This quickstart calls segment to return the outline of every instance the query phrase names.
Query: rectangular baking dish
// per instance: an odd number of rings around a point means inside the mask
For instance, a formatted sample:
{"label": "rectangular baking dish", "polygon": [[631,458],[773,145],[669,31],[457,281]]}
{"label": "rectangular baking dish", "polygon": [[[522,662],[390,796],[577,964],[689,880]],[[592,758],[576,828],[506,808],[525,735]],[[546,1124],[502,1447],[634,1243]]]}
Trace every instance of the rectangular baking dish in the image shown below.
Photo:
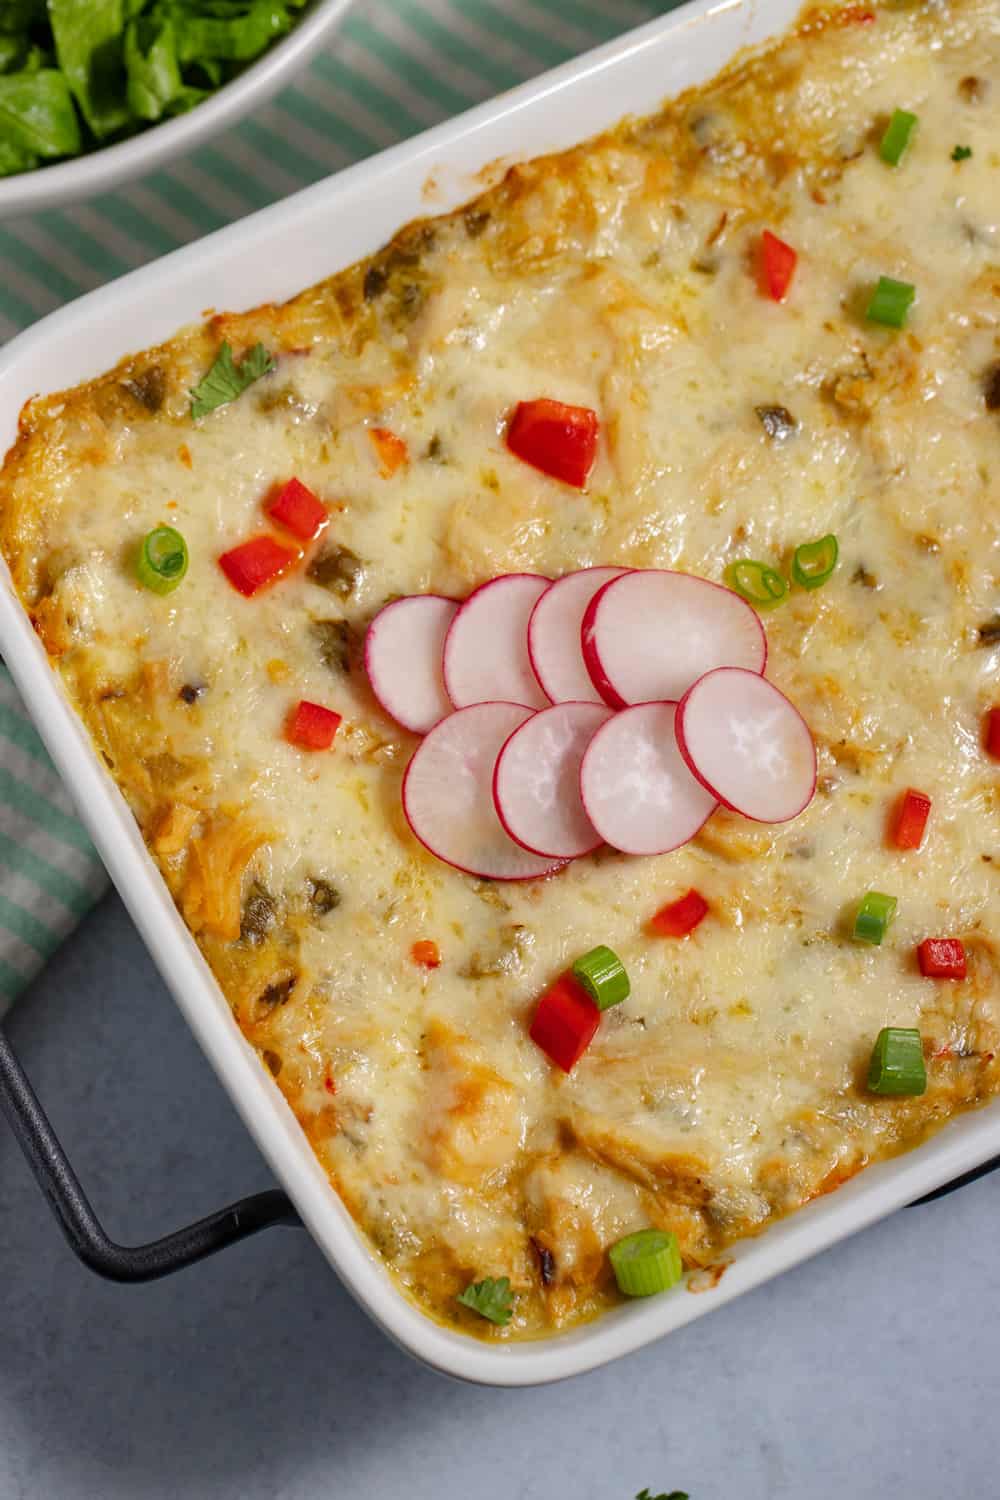
{"label": "rectangular baking dish", "polygon": [[[672,13],[531,83],[86,296],[45,319],[10,343],[0,355],[0,452],[14,440],[21,405],[33,394],[67,387],[101,373],[124,355],[164,340],[209,309],[241,309],[287,297],[368,254],[411,218],[445,211],[470,198],[514,161],[570,146],[631,114],[651,113],[670,95],[711,77],[738,51],[788,27],[800,0],[695,0]],[[169,988],[248,1128],[330,1263],[361,1305],[405,1349],[440,1372],[487,1384],[518,1386],[550,1381],[586,1371],[633,1351],[1000,1153],[1000,1102],[952,1122],[929,1142],[903,1157],[870,1168],[839,1190],[728,1253],[724,1275],[703,1277],[665,1297],[618,1308],[595,1323],[545,1341],[508,1346],[470,1339],[434,1323],[402,1295],[335,1195],[289,1109],[234,1023],[227,1003],[173,905],[125,803],[104,769],[62,692],[3,568],[0,578],[0,649],[123,899]]]}

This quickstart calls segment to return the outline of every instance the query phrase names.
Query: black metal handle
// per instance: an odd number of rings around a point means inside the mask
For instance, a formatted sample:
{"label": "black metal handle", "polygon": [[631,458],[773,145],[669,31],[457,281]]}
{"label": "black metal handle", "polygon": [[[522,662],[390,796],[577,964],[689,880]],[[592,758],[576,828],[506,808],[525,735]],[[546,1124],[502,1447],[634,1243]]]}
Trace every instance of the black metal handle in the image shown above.
{"label": "black metal handle", "polygon": [[1000,1168],[1000,1156],[997,1156],[966,1172],[938,1188],[916,1200],[910,1206],[916,1206],[932,1202],[944,1197],[985,1176]]}
{"label": "black metal handle", "polygon": [[50,1123],[5,1034],[0,1029],[0,1104],[26,1159],[74,1253],[95,1273],[117,1282],[145,1282],[168,1275],[271,1226],[300,1226],[301,1221],[287,1194],[277,1188],[251,1195],[175,1232],[144,1245],[127,1248],[111,1240],[95,1214]]}

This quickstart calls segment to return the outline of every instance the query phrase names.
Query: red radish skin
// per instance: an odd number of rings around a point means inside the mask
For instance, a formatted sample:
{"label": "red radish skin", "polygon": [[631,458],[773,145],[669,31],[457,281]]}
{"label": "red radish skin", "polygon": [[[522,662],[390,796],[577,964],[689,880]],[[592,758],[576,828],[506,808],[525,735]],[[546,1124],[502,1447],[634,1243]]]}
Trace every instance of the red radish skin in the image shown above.
{"label": "red radish skin", "polygon": [[582,652],[591,679],[604,700],[614,707],[656,701],[677,701],[704,674],[721,666],[741,667],[763,674],[767,658],[766,634],[757,614],[736,592],[701,577],[665,570],[634,570],[608,582],[592,599],[584,615],[581,633]]}
{"label": "red radish skin", "polygon": [[582,656],[581,637],[583,617],[590,602],[599,588],[629,570],[617,567],[600,566],[575,571],[555,581],[541,596],[534,607],[528,626],[528,648],[534,674],[552,702],[604,702],[595,688]]}
{"label": "red radish skin", "polygon": [[427,594],[404,597],[387,604],[371,622],[365,638],[365,668],[373,693],[383,709],[404,728],[416,734],[425,734],[453,710],[445,688],[442,667],[442,653],[447,632],[459,608],[458,602],[440,595]]}
{"label": "red radish skin", "polygon": [[595,732],[613,715],[607,705],[584,702],[559,703],[532,716],[511,735],[499,754],[493,776],[494,803],[503,828],[518,844],[534,853],[570,860],[594,851],[603,842],[587,816],[580,793],[580,763]]}
{"label": "red radish skin", "polygon": [[501,748],[517,727],[533,714],[531,709],[512,702],[476,704],[451,714],[432,729],[416,749],[404,777],[402,791],[403,811],[415,837],[437,858],[466,873],[488,879],[509,881],[538,879],[562,867],[563,862],[529,853],[506,834],[496,813],[492,797],[493,770]]}
{"label": "red radish skin", "polygon": [[696,779],[725,806],[757,822],[784,823],[800,815],[810,803],[816,788],[816,750],[810,730],[794,705],[772,684],[755,672],[725,667],[709,673],[692,686],[679,705],[677,716],[677,742],[683,758]]}
{"label": "red radish skin", "polygon": [[580,785],[583,804],[594,827],[604,841],[622,853],[636,855],[664,854],[681,846],[694,837],[717,806],[717,800],[691,774],[679,753],[675,735],[676,705],[667,701],[633,705],[612,716],[595,734],[581,762]]}
{"label": "red radish skin", "polygon": [[443,654],[443,672],[446,689],[455,709],[485,702],[516,702],[538,710],[550,704],[539,684],[532,669],[527,644],[528,623],[534,606],[552,581],[539,575],[520,573],[499,576],[473,591],[459,609],[446,636]]}

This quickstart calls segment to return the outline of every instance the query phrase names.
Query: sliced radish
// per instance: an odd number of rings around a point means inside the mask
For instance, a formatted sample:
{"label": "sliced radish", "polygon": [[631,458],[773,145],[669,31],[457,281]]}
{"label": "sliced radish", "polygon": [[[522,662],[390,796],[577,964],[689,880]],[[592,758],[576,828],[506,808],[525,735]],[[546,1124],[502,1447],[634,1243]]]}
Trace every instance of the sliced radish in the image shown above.
{"label": "sliced radish", "polygon": [[717,805],[718,799],[704,788],[689,771],[678,749],[675,732],[676,703],[653,702],[636,705],[612,716],[596,733],[583,757],[580,774],[582,800],[588,816],[603,840],[623,853],[640,855],[663,854],[683,845],[698,832]]}
{"label": "sliced radish", "polygon": [[628,571],[617,567],[601,566],[576,571],[557,580],[548,587],[535,604],[528,626],[528,646],[532,667],[541,686],[553,702],[603,702],[595,688],[583,659],[581,647],[581,633],[583,617],[594,595],[608,582]]}
{"label": "sliced radish", "polygon": [[555,705],[532,716],[514,731],[500,752],[493,776],[493,798],[502,826],[515,841],[532,852],[562,859],[572,859],[595,850],[603,841],[584,811],[579,782],[581,759],[595,732],[613,713],[606,705],[589,702],[570,702]]}
{"label": "sliced radish", "polygon": [[525,851],[506,834],[497,816],[492,797],[493,770],[501,747],[519,725],[532,715],[532,709],[512,703],[496,702],[476,705],[453,713],[434,727],[417,748],[406,771],[402,791],[404,813],[415,836],[438,858],[469,874],[496,880],[523,880],[539,878],[560,867],[561,862]]}
{"label": "sliced radish", "polygon": [[816,752],[811,732],[796,708],[775,686],[753,671],[724,668],[711,672],[693,685],[679,705],[677,717],[678,746],[692,772],[713,796],[735,811],[759,822],[780,823],[798,816],[812,800],[816,784]]}
{"label": "sliced radish", "polygon": [[665,570],[637,570],[610,581],[593,598],[584,615],[581,638],[584,658],[593,683],[605,700],[615,707],[657,700],[679,700],[695,681],[716,667],[733,666],[763,673],[767,654],[766,636],[755,610],[735,592],[699,577]]}
{"label": "sliced radish", "polygon": [[521,573],[501,576],[477,588],[466,600],[453,621],[445,641],[443,660],[444,681],[451,700],[457,709],[484,702],[515,702],[534,708],[547,707],[549,701],[540,688],[532,670],[527,645],[527,625],[534,606],[551,581],[538,575]]}
{"label": "sliced radish", "polygon": [[385,606],[371,622],[365,639],[365,667],[374,694],[385,711],[406,729],[418,734],[425,734],[453,709],[445,688],[442,669],[442,658],[445,636],[460,606],[455,601],[439,595],[427,594],[401,598]]}

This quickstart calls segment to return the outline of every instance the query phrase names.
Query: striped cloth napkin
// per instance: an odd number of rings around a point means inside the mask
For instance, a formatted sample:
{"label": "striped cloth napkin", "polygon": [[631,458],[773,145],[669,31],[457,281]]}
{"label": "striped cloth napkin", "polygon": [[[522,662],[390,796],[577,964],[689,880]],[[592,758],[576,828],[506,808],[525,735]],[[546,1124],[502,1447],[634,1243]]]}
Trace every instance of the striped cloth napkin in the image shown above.
{"label": "striped cloth napkin", "polygon": [[[302,77],[257,114],[197,152],[132,185],[78,206],[0,223],[0,342],[63,303],[125,272],[480,102],[671,8],[678,0],[359,0],[340,31]],[[0,1013],[104,889],[107,879],[6,673],[0,666]]]}

